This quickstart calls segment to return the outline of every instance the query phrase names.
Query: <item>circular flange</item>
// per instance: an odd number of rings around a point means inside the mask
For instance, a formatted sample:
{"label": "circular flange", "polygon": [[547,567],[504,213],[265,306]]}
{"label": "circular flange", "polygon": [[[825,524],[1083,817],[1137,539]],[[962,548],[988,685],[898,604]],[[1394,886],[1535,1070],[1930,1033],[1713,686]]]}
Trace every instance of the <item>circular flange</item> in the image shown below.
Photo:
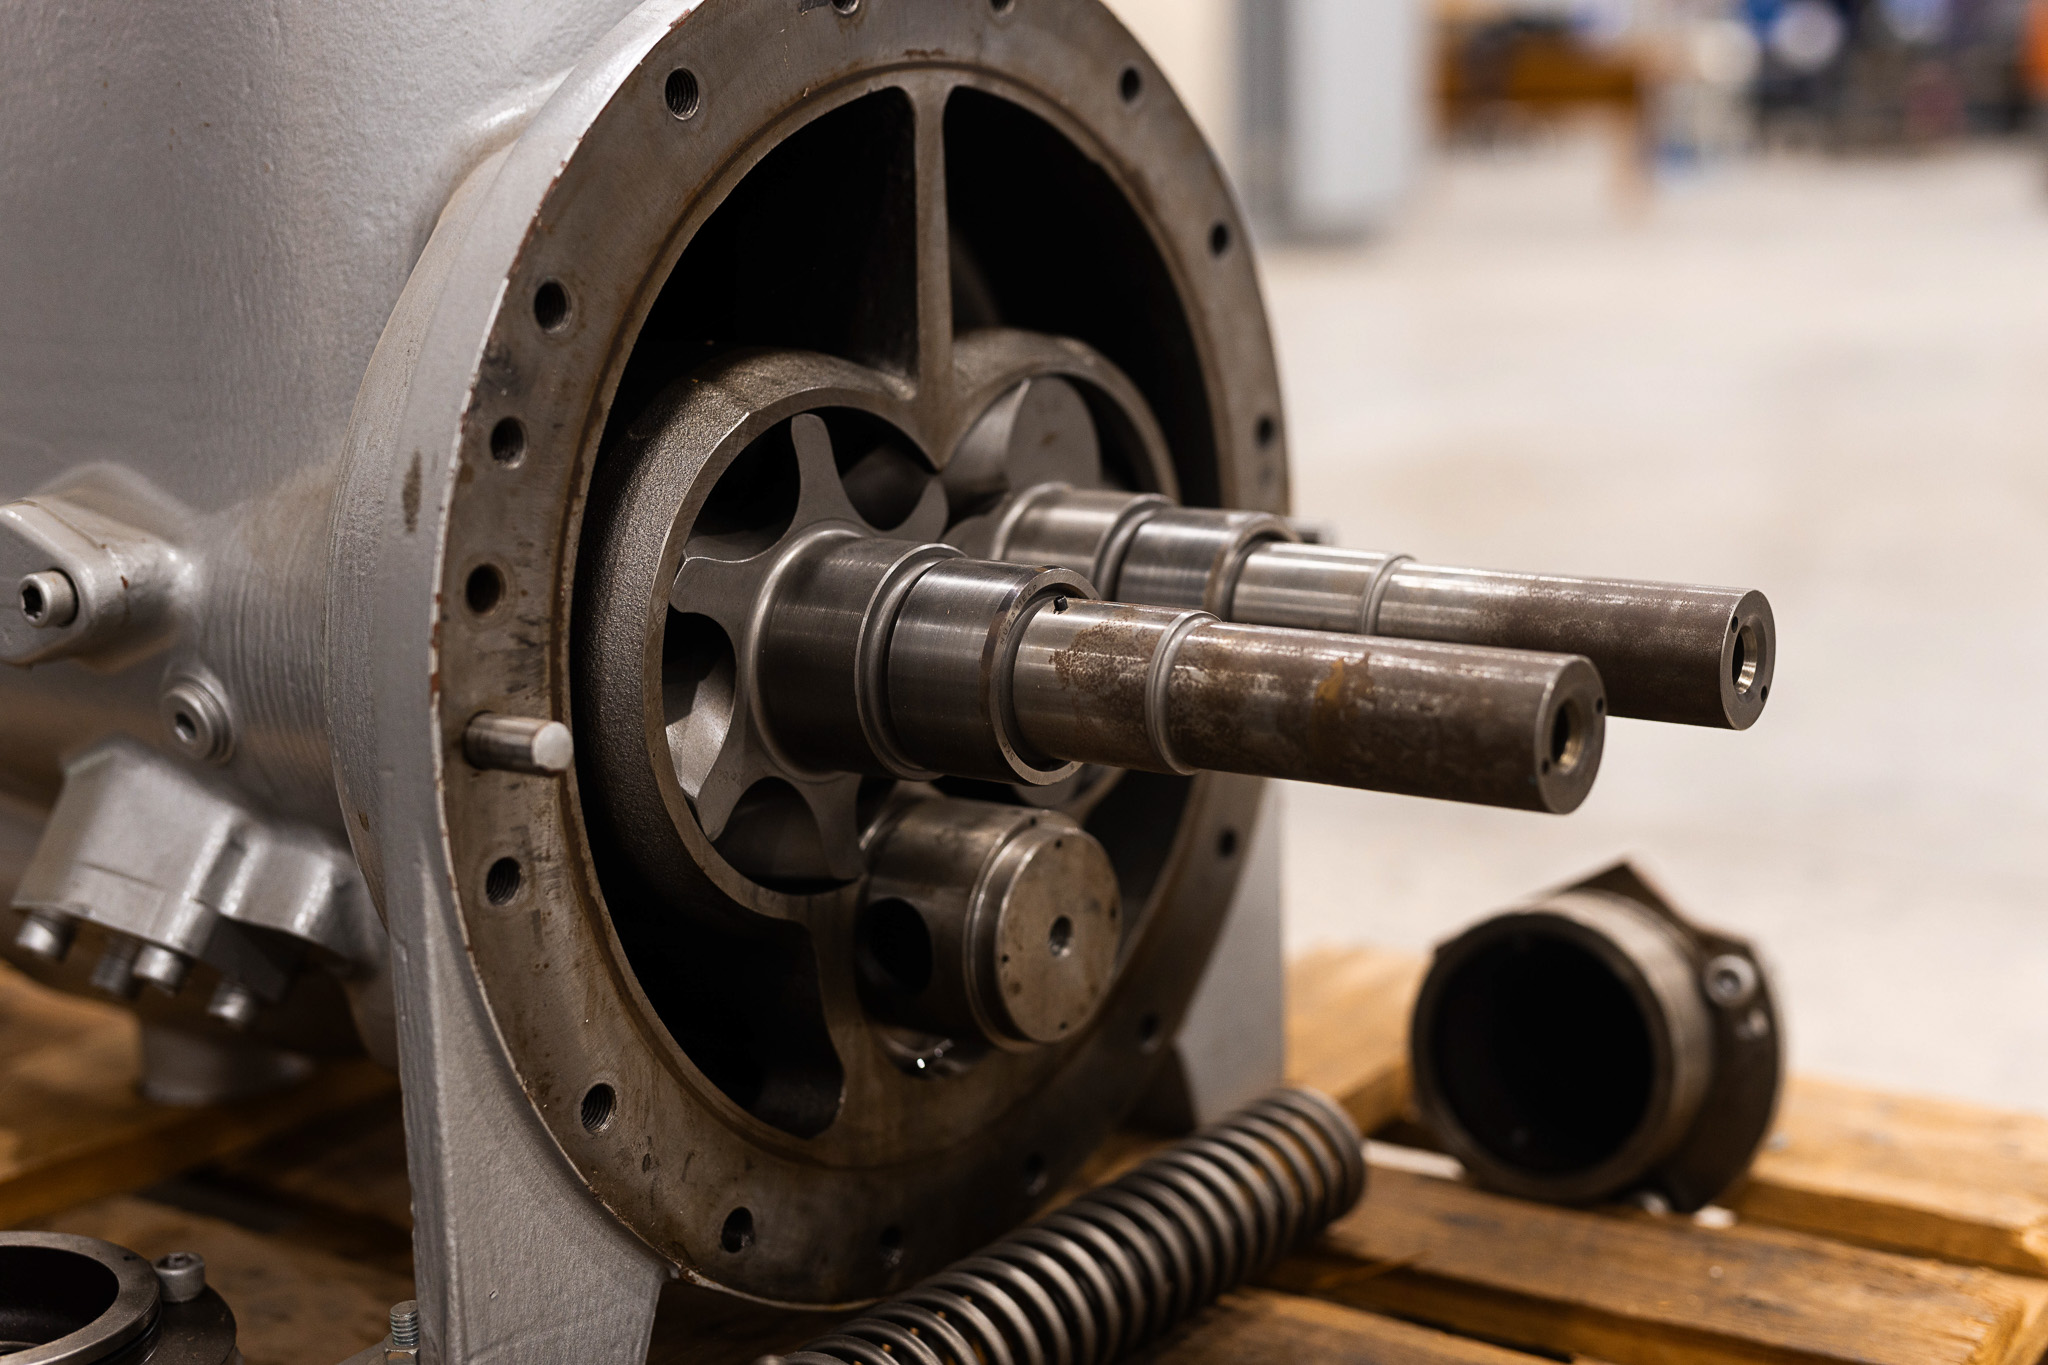
{"label": "circular flange", "polygon": [[[1118,862],[1132,921],[1120,979],[1082,1037],[1028,1054],[1001,1053],[941,1082],[906,1076],[864,1022],[851,974],[819,968],[850,961],[858,885],[780,890],[739,875],[685,822],[680,886],[619,873],[610,830],[586,821],[583,780],[470,769],[459,752],[463,723],[481,711],[559,719],[576,726],[572,637],[585,492],[634,416],[682,373],[746,343],[834,353],[888,379],[855,405],[882,410],[940,467],[987,404],[1024,376],[1085,371],[1085,356],[968,364],[996,326],[1074,338],[1129,377],[1189,503],[1285,510],[1277,383],[1256,282],[1226,185],[1195,128],[1143,51],[1095,0],[1032,0],[1007,7],[871,0],[854,10],[658,0],[637,10],[565,82],[516,143],[465,183],[422,259],[363,386],[337,527],[328,690],[344,801],[372,884],[401,873],[451,885],[483,996],[519,1080],[575,1171],[623,1222],[699,1280],[769,1300],[837,1304],[885,1292],[1008,1226],[1077,1165],[1133,1099],[1188,1000],[1227,903],[1261,784],[1240,778],[1127,778],[1090,819]],[[772,335],[749,334],[733,298],[741,277],[788,304]],[[437,812],[435,833],[377,827],[370,792]],[[698,1031],[674,997],[702,989],[730,1008]],[[510,859],[520,894],[494,900],[486,888]],[[806,308],[815,299],[897,301],[875,310]],[[849,295],[811,265],[853,261]],[[436,743],[417,744],[419,701],[435,715]],[[665,93],[690,72],[687,119]],[[1122,98],[1124,70],[1140,71],[1145,99]]]}

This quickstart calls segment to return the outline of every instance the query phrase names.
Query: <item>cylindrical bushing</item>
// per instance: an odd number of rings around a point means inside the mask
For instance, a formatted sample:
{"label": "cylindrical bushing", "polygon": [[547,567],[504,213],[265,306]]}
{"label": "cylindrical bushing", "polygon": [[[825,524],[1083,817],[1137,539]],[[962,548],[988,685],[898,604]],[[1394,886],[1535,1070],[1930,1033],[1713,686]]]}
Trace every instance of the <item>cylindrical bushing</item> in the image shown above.
{"label": "cylindrical bushing", "polygon": [[859,975],[870,1010],[891,1022],[948,1038],[977,1037],[1011,1049],[1056,1043],[1082,1031],[1111,986],[1121,938],[1119,892],[1113,867],[1099,842],[1058,812],[959,800],[927,800],[908,804],[871,842],[869,886],[856,931]]}
{"label": "cylindrical bushing", "polygon": [[1597,771],[1605,726],[1600,678],[1584,659],[1218,623],[1206,614],[1072,600],[1040,608],[1025,625],[1016,654],[1012,696],[1020,735],[1042,755],[1158,771],[1218,770],[1561,813],[1580,805]]}
{"label": "cylindrical bushing", "polygon": [[1765,1134],[1775,1102],[1780,1050],[1766,982],[1747,944],[1697,929],[1663,904],[1624,866],[1580,887],[1487,919],[1439,946],[1415,1004],[1410,1041],[1416,1101],[1425,1127],[1484,1185],[1523,1197],[1580,1204],[1644,1191],[1688,1212],[1711,1201],[1741,1172]]}

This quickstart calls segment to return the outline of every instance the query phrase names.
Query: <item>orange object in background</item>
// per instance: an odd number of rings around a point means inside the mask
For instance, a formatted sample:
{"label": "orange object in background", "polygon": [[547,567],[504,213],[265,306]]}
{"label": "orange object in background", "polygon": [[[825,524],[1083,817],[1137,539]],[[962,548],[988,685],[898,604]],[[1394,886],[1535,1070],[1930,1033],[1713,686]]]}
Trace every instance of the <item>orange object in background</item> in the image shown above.
{"label": "orange object in background", "polygon": [[2033,0],[2028,7],[2026,37],[2026,64],[2029,90],[2038,102],[2048,102],[2048,0]]}

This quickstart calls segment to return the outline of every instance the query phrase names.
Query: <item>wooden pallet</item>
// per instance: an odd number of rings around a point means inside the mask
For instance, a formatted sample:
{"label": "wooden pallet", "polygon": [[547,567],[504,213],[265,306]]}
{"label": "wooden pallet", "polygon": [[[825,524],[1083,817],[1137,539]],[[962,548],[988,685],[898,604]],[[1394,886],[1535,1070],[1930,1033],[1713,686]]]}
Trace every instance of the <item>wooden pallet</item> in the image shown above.
{"label": "wooden pallet", "polygon": [[[1512,1365],[1561,1360],[1651,1365],[1679,1362],[1899,1365],[2036,1365],[2048,1350],[2048,1120],[1801,1079],[1790,1087],[1778,1128],[1746,1184],[1706,1218],[1656,1217],[1633,1210],[1564,1210],[1488,1195],[1445,1175],[1443,1157],[1375,1142],[1369,1197],[1312,1251],[1287,1261],[1266,1283],[1231,1296],[1145,1353],[1157,1365],[1286,1361],[1312,1365]],[[389,1080],[361,1067],[333,1069],[293,1094],[223,1110],[157,1111],[133,1099],[134,1027],[120,1011],[51,995],[0,971],[0,1220],[96,1234],[143,1250],[199,1249],[237,1312],[250,1365],[331,1365],[380,1337],[385,1306],[410,1293],[409,1212],[396,1097]],[[1395,954],[1320,952],[1294,965],[1289,1043],[1294,1075],[1337,1096],[1367,1131],[1418,1140],[1408,1114],[1403,1030],[1421,963]],[[716,1328],[665,1318],[653,1358],[664,1363],[740,1361],[819,1327],[739,1312]]]}

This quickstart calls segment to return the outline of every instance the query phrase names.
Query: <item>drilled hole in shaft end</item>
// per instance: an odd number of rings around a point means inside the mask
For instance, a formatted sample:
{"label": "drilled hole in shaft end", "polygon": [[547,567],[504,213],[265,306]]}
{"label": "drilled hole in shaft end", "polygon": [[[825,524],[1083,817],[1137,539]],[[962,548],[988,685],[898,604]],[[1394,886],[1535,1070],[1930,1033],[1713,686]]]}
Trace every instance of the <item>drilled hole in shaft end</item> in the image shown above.
{"label": "drilled hole in shaft end", "polygon": [[1763,666],[1763,647],[1760,633],[1754,623],[1738,622],[1734,630],[1728,653],[1731,680],[1737,695],[1747,696],[1756,685]]}
{"label": "drilled hole in shaft end", "polygon": [[1562,774],[1569,774],[1577,768],[1585,753],[1587,725],[1578,701],[1574,698],[1565,701],[1557,708],[1550,727],[1548,761],[1550,767]]}

